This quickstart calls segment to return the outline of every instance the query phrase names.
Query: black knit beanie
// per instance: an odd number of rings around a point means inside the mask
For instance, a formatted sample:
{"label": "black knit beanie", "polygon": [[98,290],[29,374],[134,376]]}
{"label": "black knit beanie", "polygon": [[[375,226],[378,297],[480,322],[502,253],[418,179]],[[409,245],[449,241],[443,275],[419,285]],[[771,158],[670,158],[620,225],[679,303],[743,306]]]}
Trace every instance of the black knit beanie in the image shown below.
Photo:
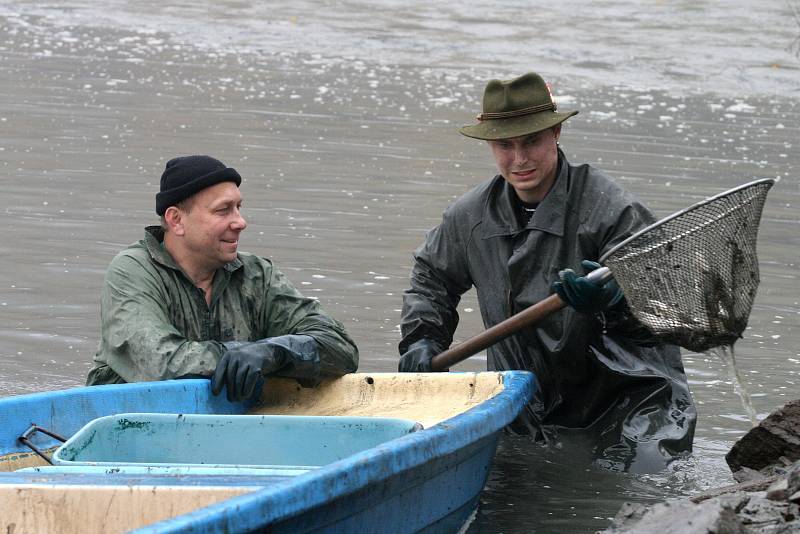
{"label": "black knit beanie", "polygon": [[168,207],[175,205],[188,198],[201,190],[213,185],[227,181],[234,182],[238,187],[241,183],[241,178],[237,171],[228,167],[217,159],[204,155],[194,155],[174,158],[167,162],[166,167],[161,177],[160,191],[156,196],[156,211],[157,215],[163,215]]}

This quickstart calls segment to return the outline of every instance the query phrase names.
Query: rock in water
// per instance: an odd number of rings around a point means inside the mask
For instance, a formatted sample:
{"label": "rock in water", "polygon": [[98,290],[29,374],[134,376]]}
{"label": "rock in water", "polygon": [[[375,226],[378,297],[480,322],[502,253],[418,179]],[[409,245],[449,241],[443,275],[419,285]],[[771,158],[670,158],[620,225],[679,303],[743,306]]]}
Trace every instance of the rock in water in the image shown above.
{"label": "rock in water", "polygon": [[609,528],[603,532],[609,534],[642,534],[656,532],[660,534],[784,534],[800,532],[800,400],[795,400],[771,414],[736,443],[726,456],[726,460],[739,484],[713,489],[686,499],[668,501],[650,506],[626,503],[618,513]]}
{"label": "rock in water", "polygon": [[800,459],[800,399],[788,403],[782,408],[772,413],[757,426],[752,429],[738,441],[734,445],[726,456],[726,460],[735,477],[737,472],[746,468],[759,471],[769,466],[784,466]]}
{"label": "rock in water", "polygon": [[749,534],[736,512],[747,503],[748,497],[742,493],[715,498],[698,504],[685,500],[669,501],[648,507],[640,504],[626,503],[616,516],[611,526],[604,532],[608,534],[650,534],[654,532],[661,534],[713,533],[740,534]]}

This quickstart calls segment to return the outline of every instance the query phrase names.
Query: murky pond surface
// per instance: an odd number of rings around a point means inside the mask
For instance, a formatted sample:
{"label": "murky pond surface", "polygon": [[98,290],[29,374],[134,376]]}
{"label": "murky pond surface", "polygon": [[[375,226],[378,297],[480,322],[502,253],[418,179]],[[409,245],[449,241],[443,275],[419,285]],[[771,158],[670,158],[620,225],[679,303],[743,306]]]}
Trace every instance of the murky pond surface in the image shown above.
{"label": "murky pond surface", "polygon": [[[399,312],[414,249],[453,199],[495,173],[487,147],[456,133],[478,113],[484,81],[537,69],[550,80],[562,108],[582,111],[565,125],[561,144],[572,162],[589,162],[606,170],[663,216],[755,177],[781,178],[768,197],[758,242],[762,282],[744,339],[735,345],[740,373],[760,417],[800,395],[800,294],[797,271],[800,246],[800,195],[798,141],[800,134],[800,27],[793,2],[765,2],[756,10],[748,2],[604,2],[588,6],[575,0],[532,9],[526,2],[484,0],[457,7],[413,1],[345,2],[115,2],[68,1],[54,4],[0,1],[0,253],[0,396],[82,385],[97,343],[100,287],[106,265],[118,250],[141,237],[144,226],[155,222],[154,197],[165,161],[176,154],[209,153],[240,170],[248,224],[240,247],[272,258],[306,294],[315,296],[348,327],[362,351],[361,371],[396,370]],[[683,353],[699,415],[694,455],[661,473],[637,476],[593,469],[577,447],[546,451],[520,438],[504,438],[471,532],[588,532],[603,528],[625,500],[649,502],[731,482],[723,455],[750,424],[723,362],[714,355]],[[482,329],[473,294],[462,300],[459,340]],[[458,368],[479,371],[486,363],[477,356]]]}

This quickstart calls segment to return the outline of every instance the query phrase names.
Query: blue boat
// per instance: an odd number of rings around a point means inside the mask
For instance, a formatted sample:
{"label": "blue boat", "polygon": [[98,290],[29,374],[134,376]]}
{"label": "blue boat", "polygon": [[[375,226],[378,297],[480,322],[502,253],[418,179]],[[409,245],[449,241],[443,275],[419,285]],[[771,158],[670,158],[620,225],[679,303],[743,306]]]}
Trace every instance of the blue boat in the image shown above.
{"label": "blue boat", "polygon": [[288,379],[268,378],[259,401],[230,404],[223,396],[212,396],[208,380],[187,380],[100,386],[0,398],[0,532],[254,532],[458,532],[474,515],[502,429],[518,415],[535,391],[535,380],[531,372],[508,372],[405,374],[392,373],[352,374],[307,389]]}

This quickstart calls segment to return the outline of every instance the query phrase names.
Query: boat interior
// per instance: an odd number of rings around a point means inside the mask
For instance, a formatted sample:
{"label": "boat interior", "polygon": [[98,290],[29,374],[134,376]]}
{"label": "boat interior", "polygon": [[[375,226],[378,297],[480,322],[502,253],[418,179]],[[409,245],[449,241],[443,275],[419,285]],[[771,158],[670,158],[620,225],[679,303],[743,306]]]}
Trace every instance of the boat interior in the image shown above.
{"label": "boat interior", "polygon": [[[185,466],[181,469],[166,467],[95,465],[50,466],[47,460],[20,444],[17,451],[0,451],[0,532],[122,532],[183,514],[240,495],[258,490],[308,472],[300,469],[295,475],[286,470],[261,471],[250,469],[237,472],[235,462],[225,469]],[[374,417],[396,418],[414,421],[424,429],[461,414],[503,391],[503,375],[495,372],[418,374],[404,373],[357,373],[326,381],[313,388],[302,387],[295,380],[272,377],[266,380],[260,398],[245,414],[254,415]],[[46,457],[51,455],[59,448],[51,446],[42,451]]]}

